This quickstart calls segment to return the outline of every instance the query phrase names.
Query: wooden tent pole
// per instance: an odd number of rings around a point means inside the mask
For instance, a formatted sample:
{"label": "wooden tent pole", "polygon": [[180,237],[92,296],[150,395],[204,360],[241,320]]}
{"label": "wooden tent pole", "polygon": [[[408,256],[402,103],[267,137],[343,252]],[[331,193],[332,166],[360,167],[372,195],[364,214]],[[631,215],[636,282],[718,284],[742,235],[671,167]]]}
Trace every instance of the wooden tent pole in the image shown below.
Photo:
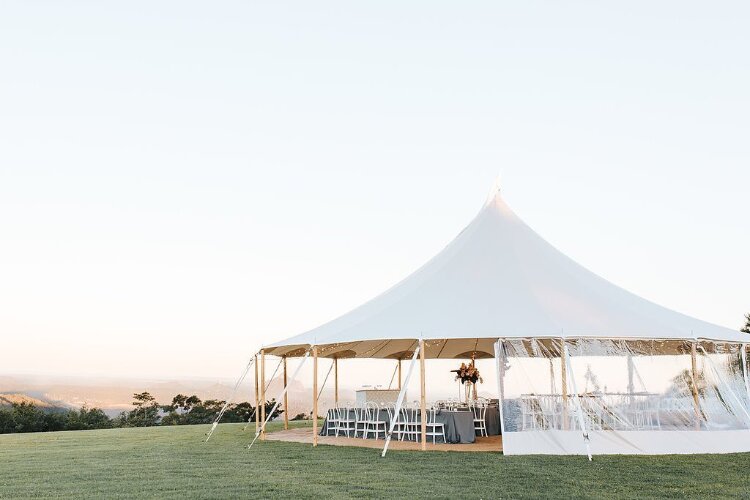
{"label": "wooden tent pole", "polygon": [[697,385],[698,381],[697,360],[697,347],[695,341],[691,343],[691,378],[692,376],[691,390],[694,404],[695,422],[695,426],[696,430],[700,430],[701,420],[701,416],[699,396]]}
{"label": "wooden tent pole", "polygon": [[[265,422],[266,418],[265,405],[266,401],[265,390],[265,351],[261,349],[260,357],[261,355],[260,372],[260,409],[261,421]],[[261,440],[265,440],[265,425],[261,429]]]}
{"label": "wooden tent pole", "polygon": [[338,407],[339,397],[338,373],[338,367],[337,358],[334,358],[334,398],[335,406]]}
{"label": "wooden tent pole", "polygon": [[426,385],[425,362],[425,355],[424,342],[421,338],[419,342],[420,352],[420,384],[421,390],[420,399],[421,421],[421,449],[426,451],[426,433],[427,429],[426,398]]}
{"label": "wooden tent pole", "polygon": [[318,443],[318,372],[318,349],[316,345],[313,348],[313,412],[312,416],[313,422],[313,446],[316,447]]}
{"label": "wooden tent pole", "polygon": [[255,430],[257,435],[260,426],[259,399],[259,384],[258,375],[259,371],[258,360],[258,356],[256,353],[255,358],[254,367],[255,389]]}
{"label": "wooden tent pole", "polygon": [[[284,394],[284,429],[288,431],[289,424],[288,415],[289,417],[288,400],[288,389]],[[287,358],[288,357],[284,356],[283,361],[283,381],[284,387],[286,390],[288,384],[287,371]]]}
{"label": "wooden tent pole", "polygon": [[402,361],[399,357],[398,362],[398,389],[400,390],[402,387]]}
{"label": "wooden tent pole", "polygon": [[569,430],[568,407],[568,395],[567,372],[567,366],[564,357],[564,339],[561,339],[560,354],[561,367],[562,399],[563,404],[562,409],[562,430]]}

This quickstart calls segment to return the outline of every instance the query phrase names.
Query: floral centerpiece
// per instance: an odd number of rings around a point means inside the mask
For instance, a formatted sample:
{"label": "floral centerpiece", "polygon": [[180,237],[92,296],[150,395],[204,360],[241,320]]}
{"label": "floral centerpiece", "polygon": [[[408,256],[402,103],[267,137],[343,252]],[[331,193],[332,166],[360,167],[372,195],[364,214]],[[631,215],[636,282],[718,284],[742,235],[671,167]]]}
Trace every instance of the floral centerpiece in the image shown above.
{"label": "floral centerpiece", "polygon": [[468,365],[466,363],[462,363],[459,369],[451,371],[457,374],[456,375],[455,379],[464,384],[465,390],[465,397],[467,404],[470,398],[471,399],[477,400],[476,382],[483,383],[483,380],[478,369],[476,368],[473,357],[471,361]]}
{"label": "floral centerpiece", "polygon": [[467,382],[474,384],[478,382],[483,383],[483,380],[478,369],[474,365],[473,359],[468,365],[463,362],[458,370],[451,370],[456,373],[456,380],[460,380],[463,385]]}

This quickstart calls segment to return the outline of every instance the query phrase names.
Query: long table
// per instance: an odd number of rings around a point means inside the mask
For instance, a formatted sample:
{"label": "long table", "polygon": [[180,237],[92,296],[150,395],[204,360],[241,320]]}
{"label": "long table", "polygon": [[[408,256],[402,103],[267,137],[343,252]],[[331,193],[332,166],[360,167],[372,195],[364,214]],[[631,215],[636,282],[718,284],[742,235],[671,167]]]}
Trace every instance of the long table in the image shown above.
{"label": "long table", "polygon": [[[473,420],[473,413],[470,411],[438,410],[436,413],[436,422],[444,425],[446,443],[474,443],[476,436]],[[499,409],[496,407],[488,407],[486,412],[485,419],[488,435],[500,435],[500,420]],[[386,409],[382,409],[379,418],[387,423],[387,428],[390,428],[390,417]],[[326,419],[319,434],[323,436],[328,435],[328,419]],[[355,411],[350,408],[349,413],[351,419],[355,418]],[[442,436],[437,436],[436,442],[442,442]],[[362,437],[362,433],[360,432],[353,437]],[[428,441],[432,442],[432,436],[428,436]]]}

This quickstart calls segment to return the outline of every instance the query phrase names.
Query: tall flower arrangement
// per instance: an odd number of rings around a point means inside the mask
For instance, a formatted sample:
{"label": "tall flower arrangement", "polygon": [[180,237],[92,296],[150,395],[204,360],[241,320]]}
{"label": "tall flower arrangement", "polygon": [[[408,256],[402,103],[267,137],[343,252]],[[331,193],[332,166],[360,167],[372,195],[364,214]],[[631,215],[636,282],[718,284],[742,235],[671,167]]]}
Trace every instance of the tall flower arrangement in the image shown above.
{"label": "tall flower arrangement", "polygon": [[474,384],[478,382],[483,383],[483,380],[478,369],[475,366],[473,359],[468,365],[463,362],[458,370],[451,370],[456,373],[456,380],[459,380],[463,385],[467,382]]}

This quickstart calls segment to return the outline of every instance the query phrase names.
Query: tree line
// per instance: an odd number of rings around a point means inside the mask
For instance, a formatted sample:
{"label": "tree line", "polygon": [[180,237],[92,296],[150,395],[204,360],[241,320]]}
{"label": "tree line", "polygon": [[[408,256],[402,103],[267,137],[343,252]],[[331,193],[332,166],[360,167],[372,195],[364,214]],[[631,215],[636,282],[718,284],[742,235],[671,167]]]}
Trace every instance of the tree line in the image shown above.
{"label": "tree line", "polygon": [[[164,425],[208,424],[213,422],[227,401],[212,399],[203,401],[198,396],[177,394],[169,405],[160,405],[149,392],[133,394],[132,410],[122,412],[112,419],[101,409],[84,407],[77,409],[44,409],[28,402],[16,403],[9,407],[0,409],[0,434],[13,433],[100,429],[123,427],[142,427]],[[221,422],[246,422],[255,418],[256,409],[250,402],[241,402],[228,405]],[[266,415],[269,415],[275,404],[275,399],[265,403]],[[272,419],[284,413],[280,407],[274,411]]]}

